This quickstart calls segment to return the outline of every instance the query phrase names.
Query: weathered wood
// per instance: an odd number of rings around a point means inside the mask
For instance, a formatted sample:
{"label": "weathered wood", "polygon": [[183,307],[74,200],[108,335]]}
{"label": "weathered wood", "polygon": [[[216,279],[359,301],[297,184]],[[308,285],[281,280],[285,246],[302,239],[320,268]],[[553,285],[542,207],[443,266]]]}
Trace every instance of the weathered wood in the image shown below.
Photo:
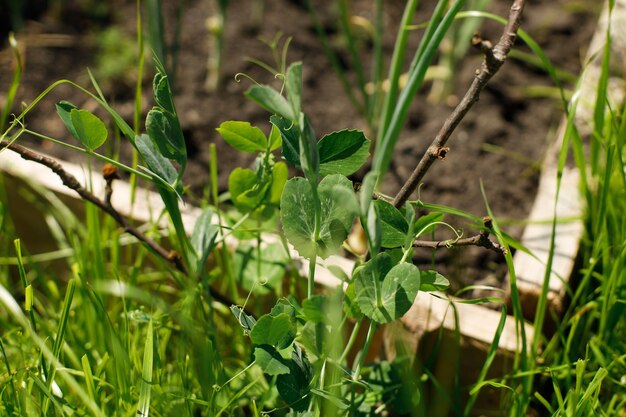
{"label": "weathered wood", "polygon": [[[548,299],[554,311],[558,313],[562,310],[569,279],[574,271],[575,263],[583,233],[582,219],[584,208],[579,189],[580,172],[570,164],[563,169],[561,185],[557,198],[557,181],[558,159],[566,132],[567,121],[565,117],[556,135],[552,139],[542,166],[538,192],[520,242],[530,250],[531,254],[519,251],[515,254],[514,263],[525,316],[529,319],[533,319],[543,283],[548,273],[546,268],[550,252],[552,236],[552,220],[556,214],[557,221],[555,233],[554,256],[549,274],[548,291]],[[602,58],[609,21],[607,2],[590,45],[580,81],[580,89],[574,97],[578,100],[575,116],[575,124],[582,137],[588,140],[592,132],[594,107],[596,100],[596,91],[601,71]],[[623,101],[626,40],[626,0],[616,1],[611,20],[611,59],[608,98],[614,109]]]}

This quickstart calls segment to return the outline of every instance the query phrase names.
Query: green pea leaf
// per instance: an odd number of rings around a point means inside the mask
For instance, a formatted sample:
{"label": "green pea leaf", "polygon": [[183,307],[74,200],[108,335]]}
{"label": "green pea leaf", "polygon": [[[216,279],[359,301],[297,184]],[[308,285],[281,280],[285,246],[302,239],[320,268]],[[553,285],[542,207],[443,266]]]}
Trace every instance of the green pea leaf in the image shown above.
{"label": "green pea leaf", "polygon": [[271,115],[270,121],[280,134],[282,139],[282,156],[292,165],[299,168],[300,166],[300,156],[299,133],[294,123],[290,120],[275,115]]}
{"label": "green pea leaf", "polygon": [[283,358],[272,346],[266,345],[256,346],[254,351],[255,363],[260,366],[263,372],[268,375],[273,376],[290,373],[290,369],[288,365],[288,361]]}
{"label": "green pea leaf", "polygon": [[77,109],[77,107],[71,103],[67,101],[59,101],[55,106],[58,114],[61,119],[70,133],[75,139],[79,140],[78,135],[71,120],[70,112],[75,109]]}
{"label": "green pea leaf", "polygon": [[295,344],[291,359],[287,363],[291,372],[284,374],[278,375],[276,382],[277,389],[282,399],[292,408],[298,412],[304,412],[308,407],[310,400],[310,391],[311,373],[310,364],[303,351]]}
{"label": "green pea leaf", "polygon": [[[269,144],[270,151],[273,151],[277,149],[282,146],[282,138],[280,130],[275,126],[273,124],[272,126],[268,140]],[[276,116],[271,116],[274,117]]]}
{"label": "green pea leaf", "polygon": [[450,284],[448,280],[442,275],[433,270],[426,271],[421,271],[420,278],[421,283],[420,286],[420,291],[428,292],[437,291],[442,291],[448,288]]}
{"label": "green pea leaf", "polygon": [[70,117],[76,137],[83,146],[92,151],[98,148],[107,140],[108,133],[106,126],[97,116],[86,110],[78,109],[75,108],[70,111]]}
{"label": "green pea leaf", "polygon": [[170,161],[159,153],[151,139],[145,133],[136,138],[135,142],[138,151],[150,171],[167,184],[171,186],[175,183],[178,177],[178,173]]}
{"label": "green pea leaf", "polygon": [[368,212],[373,196],[378,178],[378,174],[370,170],[365,176],[361,185],[359,198],[360,204],[361,216],[365,216]]}
{"label": "green pea leaf", "polygon": [[360,309],[357,301],[355,283],[355,279],[349,283],[345,293],[344,304],[344,311],[348,317],[352,318],[356,320],[361,320],[364,316]]}
{"label": "green pea leaf", "polygon": [[286,88],[288,100],[292,110],[292,114],[296,116],[300,115],[301,109],[302,81],[302,62],[295,62],[288,67],[286,74]]}
{"label": "green pea leaf", "polygon": [[323,258],[337,252],[345,239],[350,229],[358,207],[351,183],[347,178],[339,175],[332,175],[324,178],[317,187],[321,206],[321,227],[319,241],[314,241],[315,216],[313,195],[310,182],[303,178],[299,177],[287,181],[281,199],[281,218],[285,234],[289,240],[303,257],[310,258],[316,254]]}
{"label": "green pea leaf", "polygon": [[[379,323],[388,323],[402,317],[411,307],[420,288],[420,271],[414,264],[402,263],[393,266],[393,259],[386,253],[382,253],[367,263],[362,269],[358,271],[355,280],[356,301],[362,313],[371,319]],[[380,292],[378,297],[376,286]]]}
{"label": "green pea leaf", "polygon": [[237,319],[239,323],[246,333],[249,333],[257,322],[253,316],[246,314],[244,310],[238,306],[233,305],[229,308],[233,314]]}
{"label": "green pea leaf", "polygon": [[353,130],[341,130],[325,135],[318,143],[320,163],[320,175],[339,174],[347,176],[352,174],[362,167],[369,157],[370,142],[361,131]]}
{"label": "green pea leaf", "polygon": [[382,239],[381,243],[382,247],[389,248],[399,247],[404,245],[409,228],[409,226],[404,215],[396,208],[391,204],[383,200],[376,200],[373,204],[377,207],[378,215],[381,220],[382,232]]}
{"label": "green pea leaf", "polygon": [[167,111],[173,114],[176,114],[173,98],[168,79],[168,76],[160,71],[161,69],[157,67],[158,71],[153,80],[153,91],[155,99],[158,105]]}
{"label": "green pea leaf", "polygon": [[295,321],[299,308],[297,301],[290,296],[290,298],[280,298],[272,309],[269,315],[276,316],[280,314],[284,313],[290,316],[292,320],[292,323],[296,324]]}
{"label": "green pea leaf", "polygon": [[254,85],[248,89],[245,93],[247,97],[272,113],[289,120],[296,120],[297,115],[293,113],[293,110],[290,105],[284,97],[270,86],[264,85]]}
{"label": "green pea leaf", "polygon": [[162,155],[167,158],[177,161],[181,165],[185,164],[187,156],[185,142],[179,122],[177,117],[173,114],[160,108],[153,108],[148,114],[146,120],[146,129],[148,134]]}
{"label": "green pea leaf", "polygon": [[217,225],[211,224],[212,213],[210,209],[206,208],[197,219],[194,228],[191,239],[191,243],[196,253],[197,257],[196,271],[200,271],[204,268],[208,255],[213,251],[218,231]]}
{"label": "green pea leaf", "polygon": [[260,181],[258,174],[249,169],[237,167],[229,176],[229,190],[233,204],[240,210],[245,213],[256,209],[260,206],[266,195],[267,191],[271,184],[266,181]]}
{"label": "green pea leaf", "polygon": [[250,123],[238,121],[228,121],[223,123],[216,129],[229,145],[238,150],[244,152],[251,152],[253,153],[265,151],[269,145],[266,137],[260,129],[251,125]]}
{"label": "green pea leaf", "polygon": [[252,342],[257,345],[269,345],[274,346],[278,349],[283,349],[291,345],[296,335],[296,330],[289,315],[285,313],[281,313],[275,316],[268,314],[261,317],[256,323],[252,329],[250,336]]}
{"label": "green pea leaf", "polygon": [[302,121],[303,123],[299,138],[300,148],[300,164],[306,178],[311,182],[317,182],[319,175],[319,154],[316,137],[315,133],[308,117],[304,116]]}
{"label": "green pea leaf", "polygon": [[269,203],[276,206],[280,205],[280,200],[285,185],[287,181],[288,175],[288,170],[287,165],[283,162],[279,162],[274,165],[272,172],[272,180],[269,191]]}

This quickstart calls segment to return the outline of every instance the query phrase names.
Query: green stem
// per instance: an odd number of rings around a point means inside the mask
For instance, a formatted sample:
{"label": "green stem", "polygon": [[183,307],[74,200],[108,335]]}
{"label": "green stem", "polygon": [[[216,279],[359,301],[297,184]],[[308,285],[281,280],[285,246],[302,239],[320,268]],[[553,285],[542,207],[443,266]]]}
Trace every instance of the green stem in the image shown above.
{"label": "green stem", "polygon": [[356,361],[354,370],[353,375],[353,381],[359,381],[361,371],[375,333],[377,325],[374,321],[370,321],[369,325],[368,330],[364,344],[363,349],[360,351],[358,361]]}
{"label": "green stem", "polygon": [[342,364],[346,359],[353,346],[356,341],[359,332],[363,321],[362,319],[357,321],[352,331],[349,339],[338,361],[339,364]]}
{"label": "green stem", "polygon": [[316,254],[310,259],[309,264],[309,268],[307,294],[307,298],[311,298],[312,297],[314,293],[315,275],[316,264],[317,254]]}
{"label": "green stem", "polygon": [[48,141],[61,145],[78,152],[94,157],[103,161],[111,164],[119,168],[127,171],[145,180],[152,181],[152,177],[148,175],[112,159],[87,149],[72,145],[64,142],[28,129],[23,128],[23,132]]}

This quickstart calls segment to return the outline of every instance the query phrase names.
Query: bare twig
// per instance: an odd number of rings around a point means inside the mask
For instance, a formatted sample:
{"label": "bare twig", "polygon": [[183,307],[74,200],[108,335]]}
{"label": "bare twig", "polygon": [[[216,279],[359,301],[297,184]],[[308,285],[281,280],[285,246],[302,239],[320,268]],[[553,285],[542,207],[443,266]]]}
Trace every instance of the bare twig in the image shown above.
{"label": "bare twig", "polygon": [[[186,268],[182,261],[174,259],[170,256],[170,252],[161,246],[155,241],[144,234],[133,226],[116,210],[110,205],[110,194],[112,191],[106,191],[108,203],[100,199],[84,188],[76,178],[65,170],[60,163],[53,159],[33,151],[23,146],[3,140],[2,139],[0,149],[7,148],[17,153],[24,159],[32,161],[43,165],[47,167],[60,177],[64,185],[78,193],[81,198],[95,205],[115,219],[115,220],[125,231],[143,242],[162,258],[170,261],[177,270],[186,273]],[[107,180],[109,186],[112,179]]]}
{"label": "bare twig", "polygon": [[[43,165],[47,167],[60,177],[64,185],[78,193],[82,199],[95,205],[113,218],[124,231],[130,234],[145,244],[159,256],[170,263],[180,272],[187,274],[187,270],[181,256],[176,251],[168,250],[133,226],[111,205],[112,185],[113,180],[117,178],[117,173],[114,166],[105,165],[103,169],[103,175],[106,181],[105,196],[105,200],[103,201],[84,188],[76,178],[71,174],[64,170],[61,164],[53,159],[33,151],[23,146],[4,140],[0,142],[0,150],[7,148],[17,153],[24,159],[32,161]],[[236,304],[236,303],[224,295],[214,291],[210,291],[214,300],[228,306]]]}
{"label": "bare twig", "polygon": [[503,64],[515,41],[517,34],[526,0],[515,0],[510,10],[508,21],[498,42],[493,48],[489,48],[489,44],[476,37],[473,41],[485,54],[485,58],[480,68],[476,72],[474,80],[461,101],[450,115],[411,175],[394,199],[394,206],[401,207],[415,190],[434,161],[438,159],[444,159],[449,149],[445,145],[450,136],[470,109],[479,99],[480,93],[487,83],[497,72]]}
{"label": "bare twig", "polygon": [[481,231],[476,235],[471,237],[459,239],[452,239],[440,241],[429,241],[419,240],[415,241],[413,246],[415,247],[436,249],[445,247],[450,248],[462,246],[477,246],[486,248],[494,251],[502,255],[507,254],[507,249],[489,239],[490,232],[489,231],[492,226],[492,219],[486,216],[483,220],[484,224],[487,229]]}

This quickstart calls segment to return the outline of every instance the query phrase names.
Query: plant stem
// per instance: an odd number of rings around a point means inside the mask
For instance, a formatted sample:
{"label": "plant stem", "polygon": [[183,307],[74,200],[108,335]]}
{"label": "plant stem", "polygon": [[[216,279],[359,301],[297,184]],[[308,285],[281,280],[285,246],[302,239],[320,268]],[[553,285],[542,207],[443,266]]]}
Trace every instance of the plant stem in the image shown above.
{"label": "plant stem", "polygon": [[61,145],[78,152],[97,158],[104,162],[109,163],[119,168],[127,171],[136,176],[148,181],[153,181],[151,176],[119,162],[106,156],[97,153],[90,150],[75,146],[31,130],[24,128],[23,132],[42,139]]}
{"label": "plant stem", "polygon": [[359,357],[355,364],[355,366],[352,377],[354,381],[359,381],[361,371],[375,333],[377,325],[374,321],[370,321],[366,337],[363,348],[359,353]]}
{"label": "plant stem", "polygon": [[355,342],[361,327],[363,320],[357,321],[353,329],[346,345],[338,361],[339,364],[342,364],[346,359]]}
{"label": "plant stem", "polygon": [[307,294],[307,298],[311,298],[314,294],[315,276],[317,254],[315,254],[309,261],[309,268]]}

